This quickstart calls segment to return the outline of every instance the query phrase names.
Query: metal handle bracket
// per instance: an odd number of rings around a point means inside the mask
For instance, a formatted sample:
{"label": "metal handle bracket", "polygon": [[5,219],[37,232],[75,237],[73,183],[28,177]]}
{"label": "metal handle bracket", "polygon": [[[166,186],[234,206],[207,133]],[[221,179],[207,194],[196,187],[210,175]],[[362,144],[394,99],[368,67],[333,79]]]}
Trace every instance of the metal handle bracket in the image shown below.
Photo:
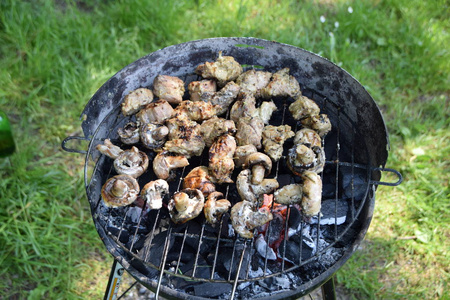
{"label": "metal handle bracket", "polygon": [[377,168],[373,168],[372,171],[376,171],[389,172],[393,173],[397,176],[398,180],[395,182],[391,182],[375,181],[371,181],[371,184],[378,185],[393,186],[397,186],[402,183],[403,179],[401,173],[396,170],[388,168],[378,167]]}
{"label": "metal handle bracket", "polygon": [[62,149],[66,151],[67,152],[72,152],[82,154],[86,154],[87,152],[86,150],[82,150],[69,148],[66,146],[67,142],[68,142],[72,140],[81,140],[90,141],[90,139],[84,137],[78,136],[69,136],[64,139],[61,144]]}

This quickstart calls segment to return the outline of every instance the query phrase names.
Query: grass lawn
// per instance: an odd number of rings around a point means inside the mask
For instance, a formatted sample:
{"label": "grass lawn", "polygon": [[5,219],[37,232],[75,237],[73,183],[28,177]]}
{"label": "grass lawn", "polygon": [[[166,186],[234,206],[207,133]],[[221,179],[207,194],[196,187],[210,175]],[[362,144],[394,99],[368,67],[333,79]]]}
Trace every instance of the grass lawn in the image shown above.
{"label": "grass lawn", "polygon": [[0,299],[97,299],[102,297],[112,261],[95,231],[82,182],[84,156],[62,152],[60,141],[70,135],[81,135],[79,116],[85,104],[102,84],[124,66],[149,53],[163,47],[195,39],[223,36],[251,36],[291,44],[322,55],[344,68],[367,88],[381,108],[390,134],[391,148],[387,166],[398,170],[404,175],[404,183],[394,188],[381,186],[378,190],[374,219],[362,247],[337,274],[338,284],[356,299],[449,299],[450,249],[449,163],[450,151],[450,9],[448,1],[394,0],[356,1],[326,0],[286,1],[175,1],[106,1],[22,1],[0,0],[0,109],[8,113],[12,123],[18,150],[13,156],[0,161]]}

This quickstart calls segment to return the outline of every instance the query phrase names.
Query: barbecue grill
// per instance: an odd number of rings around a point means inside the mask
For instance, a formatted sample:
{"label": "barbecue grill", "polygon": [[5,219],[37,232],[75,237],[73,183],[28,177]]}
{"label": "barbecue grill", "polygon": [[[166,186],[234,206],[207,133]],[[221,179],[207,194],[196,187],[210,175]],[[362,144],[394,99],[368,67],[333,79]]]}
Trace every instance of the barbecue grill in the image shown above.
{"label": "barbecue grill", "polygon": [[[106,82],[91,99],[82,113],[84,137],[67,137],[61,145],[66,151],[85,153],[85,186],[95,226],[107,249],[118,263],[139,282],[160,296],[176,299],[248,299],[297,298],[326,283],[333,288],[329,279],[350,257],[364,238],[373,214],[377,185],[395,186],[401,183],[402,177],[397,171],[385,168],[389,147],[388,133],[380,111],[375,102],[359,82],[339,67],[327,60],[310,52],[289,45],[253,38],[214,38],[189,42],[164,48],[137,60],[120,71]],[[246,70],[254,68],[272,72],[287,67],[300,84],[304,95],[314,100],[331,121],[333,129],[323,140],[326,156],[326,165],[321,175],[323,186],[321,214],[306,220],[298,210],[289,205],[283,213],[274,212],[274,219],[267,225],[265,230],[251,239],[241,238],[231,230],[229,215],[225,215],[217,226],[211,226],[200,216],[182,225],[171,223],[166,206],[159,210],[149,210],[144,202],[118,208],[107,207],[101,199],[101,186],[115,173],[111,159],[102,155],[95,148],[108,137],[114,144],[121,145],[116,130],[134,119],[121,115],[120,103],[129,92],[141,87],[151,87],[155,76],[162,74],[180,77],[187,84],[200,78],[193,72],[199,64],[217,59],[219,51],[234,57]],[[271,118],[270,125],[289,124],[296,132],[302,125],[291,117],[287,108],[293,99],[273,98],[278,109]],[[294,144],[288,140],[284,146],[284,155],[268,176],[279,180],[280,186],[298,182],[298,178],[291,173],[286,165],[286,152]],[[194,167],[208,164],[207,150],[203,156],[190,158],[190,165],[177,171],[176,179],[170,183],[171,194],[179,190],[184,176]],[[241,200],[233,184],[224,184],[217,187],[233,204]],[[87,151],[69,148],[66,143],[74,139],[84,139],[90,141]],[[151,170],[138,178],[140,186],[157,178]],[[380,181],[382,172],[391,172],[399,178],[393,183]],[[112,294],[116,289],[111,278]],[[148,150],[149,159],[156,155]]]}

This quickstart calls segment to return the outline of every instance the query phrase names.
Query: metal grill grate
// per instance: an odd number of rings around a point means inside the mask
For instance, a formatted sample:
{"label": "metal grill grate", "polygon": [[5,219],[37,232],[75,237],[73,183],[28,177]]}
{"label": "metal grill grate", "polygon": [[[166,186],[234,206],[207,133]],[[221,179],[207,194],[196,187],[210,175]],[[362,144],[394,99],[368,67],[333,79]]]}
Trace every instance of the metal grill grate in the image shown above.
{"label": "metal grill grate", "polygon": [[[238,284],[251,281],[257,281],[290,273],[306,266],[310,269],[312,265],[322,270],[322,256],[330,250],[340,248],[339,254],[334,261],[326,262],[327,265],[333,264],[345,253],[341,249],[351,245],[350,240],[345,242],[345,237],[355,224],[368,197],[370,186],[370,165],[355,163],[354,150],[355,128],[351,121],[338,107],[316,92],[306,90],[302,93],[318,102],[322,112],[329,115],[333,126],[332,134],[323,140],[325,151],[333,154],[328,158],[324,171],[321,175],[324,183],[334,181],[334,187],[329,191],[335,195],[326,201],[334,201],[334,221],[332,225],[321,225],[320,213],[315,219],[314,226],[301,220],[298,236],[300,250],[297,263],[288,262],[286,255],[286,244],[288,240],[290,216],[295,207],[288,205],[284,228],[283,250],[279,254],[280,258],[274,263],[270,261],[267,256],[262,258],[262,274],[255,275],[251,271],[252,266],[247,259],[248,253],[254,253],[255,238],[248,240],[221,234],[229,225],[229,221],[223,218],[215,229],[204,221],[200,225],[191,220],[184,226],[173,225],[165,209],[158,210],[153,218],[153,224],[148,224],[145,219],[146,203],[144,203],[140,215],[136,217],[136,209],[132,207],[118,208],[105,208],[98,191],[96,197],[90,199],[95,223],[102,228],[121,250],[123,260],[127,260],[132,264],[137,261],[143,266],[157,271],[157,276],[148,279],[156,282],[156,295],[159,295],[160,287],[172,277],[203,282],[228,283],[232,285],[231,298],[235,297]],[[91,179],[85,178],[88,195],[95,193],[109,177],[115,175],[110,159],[97,154],[92,142],[87,155],[97,159],[93,169]],[[108,138],[118,144],[116,130],[131,120],[131,117],[124,118],[120,113],[120,107],[116,107],[103,121],[110,125],[107,132],[95,132],[94,139],[100,142],[101,138]],[[288,103],[286,99],[274,99],[281,113],[270,125],[289,124],[295,132],[299,129],[298,123],[286,114]],[[197,241],[192,272],[188,274],[181,273],[182,258],[187,246],[187,240]],[[203,267],[200,263],[202,245],[215,244],[212,254],[209,274],[200,274],[199,269]],[[311,231],[315,233],[313,240],[316,249],[311,257],[303,258],[304,232],[306,226],[315,227]],[[232,249],[228,276],[217,276],[218,261],[223,252]],[[182,169],[175,182],[171,184],[171,194],[179,190],[185,174],[193,167],[207,163],[207,158],[201,156],[198,162]],[[350,199],[343,199],[340,195],[343,189],[340,176],[343,168],[350,178]],[[364,190],[355,200],[355,169],[362,170],[364,179]],[[344,224],[338,224],[338,205],[343,201],[349,204],[349,215]],[[285,155],[276,165],[271,177],[277,178],[288,174],[281,165],[285,164]],[[167,260],[176,239],[179,244],[178,259],[174,265]],[[223,186],[225,198],[229,199],[233,204],[240,201],[239,196],[230,194],[231,184]],[[269,224],[264,238],[266,243],[266,254],[269,250],[268,239],[273,229],[272,220]],[[348,161],[341,161],[341,145],[350,156]],[[193,222],[201,230],[197,233],[189,232]],[[327,231],[327,245],[322,246],[323,230]],[[192,75],[188,75],[183,79],[191,81],[199,79]],[[341,133],[341,125],[345,123],[345,139]],[[149,258],[158,255],[157,263],[152,262]],[[153,242],[162,235],[164,239],[158,243]],[[140,181],[141,186],[150,180],[146,178]],[[148,233],[141,233],[143,227],[147,227]],[[296,180],[294,176],[289,175],[291,183]],[[85,175],[90,173],[87,162]],[[141,245],[145,235],[145,246]],[[289,145],[285,145],[285,152]]]}

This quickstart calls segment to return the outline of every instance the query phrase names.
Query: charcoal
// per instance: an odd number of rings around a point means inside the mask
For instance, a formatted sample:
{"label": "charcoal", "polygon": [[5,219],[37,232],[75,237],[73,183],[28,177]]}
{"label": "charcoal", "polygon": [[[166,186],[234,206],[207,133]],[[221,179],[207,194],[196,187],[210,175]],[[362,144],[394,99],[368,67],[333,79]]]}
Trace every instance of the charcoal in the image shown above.
{"label": "charcoal", "polygon": [[352,175],[352,167],[342,167],[339,169],[340,177],[340,185],[342,198],[349,199],[353,198],[358,201],[362,201],[366,194],[368,186],[367,178],[368,174],[366,169],[358,168],[354,167]]}
{"label": "charcoal", "polygon": [[[139,251],[138,256],[145,261],[150,262],[156,266],[160,266],[164,253],[164,249],[165,243],[167,236],[168,231],[164,231],[152,237],[154,238],[150,240],[150,234],[145,240],[143,248]],[[168,250],[169,252],[174,243],[174,236],[170,235],[169,239],[169,243]]]}
{"label": "charcoal", "polygon": [[118,237],[119,241],[123,243],[127,243],[129,239],[130,235],[128,231],[126,230],[120,229],[116,227],[112,226],[108,226],[107,229],[113,236]]}
{"label": "charcoal", "polygon": [[231,292],[232,288],[232,284],[222,283],[213,283],[207,282],[195,286],[194,288],[194,292],[195,296],[212,298],[213,297],[217,297]]}
{"label": "charcoal", "polygon": [[295,264],[300,264],[300,255],[302,261],[306,260],[312,256],[312,250],[307,244],[302,241],[302,248],[300,251],[300,243],[297,242],[293,240],[288,240],[288,241],[281,243],[280,247],[279,248],[279,256],[285,259],[285,260]]}
{"label": "charcoal", "polygon": [[302,221],[302,216],[300,212],[297,208],[293,207],[292,206],[289,212],[288,227],[296,229]]}
{"label": "charcoal", "polygon": [[[349,206],[347,202],[343,200],[337,201],[332,199],[322,201],[320,225],[335,225],[333,224],[339,225],[345,223],[347,215],[349,211]],[[316,216],[311,219],[311,224],[317,224],[318,219]]]}
{"label": "charcoal", "polygon": [[285,222],[282,216],[278,214],[274,213],[273,215],[273,219],[270,223],[269,225],[269,229],[267,230],[266,234],[268,234],[268,241],[269,245],[273,245],[273,244],[281,239],[284,234],[284,228]]}

